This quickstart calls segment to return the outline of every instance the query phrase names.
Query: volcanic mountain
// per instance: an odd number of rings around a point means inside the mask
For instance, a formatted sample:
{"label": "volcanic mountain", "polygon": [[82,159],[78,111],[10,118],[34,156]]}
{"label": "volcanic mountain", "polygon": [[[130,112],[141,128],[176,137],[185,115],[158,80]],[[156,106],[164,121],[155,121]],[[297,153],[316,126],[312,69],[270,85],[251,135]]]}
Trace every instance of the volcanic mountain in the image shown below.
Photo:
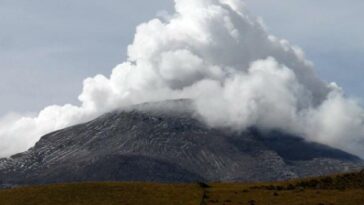
{"label": "volcanic mountain", "polygon": [[45,135],[34,147],[25,152],[0,160],[0,182],[3,186],[14,185],[55,183],[89,181],[132,181],[165,182],[222,181],[226,182],[237,181],[268,181],[281,180],[309,176],[315,176],[356,170],[361,168],[363,164],[361,159],[345,152],[320,144],[308,142],[298,136],[291,135],[281,131],[267,131],[256,128],[251,128],[241,132],[208,127],[192,110],[193,103],[188,100],[174,100],[133,106],[129,108],[108,113],[92,121],[71,127]]}

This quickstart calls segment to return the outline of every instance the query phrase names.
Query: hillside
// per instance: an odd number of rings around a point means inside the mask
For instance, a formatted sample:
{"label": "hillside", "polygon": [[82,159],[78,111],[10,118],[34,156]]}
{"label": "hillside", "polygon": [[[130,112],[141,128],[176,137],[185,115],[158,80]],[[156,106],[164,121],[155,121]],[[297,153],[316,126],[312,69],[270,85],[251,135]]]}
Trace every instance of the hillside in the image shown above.
{"label": "hillside", "polygon": [[255,204],[266,205],[354,205],[360,205],[364,203],[364,172],[341,175],[275,183],[255,184],[240,184],[236,183],[226,184],[164,184],[130,183],[87,183],[55,185],[28,187],[5,190],[0,191],[0,204],[13,205],[93,205],[106,204],[110,205],[117,204],[140,205],[208,205],[251,205]]}
{"label": "hillside", "polygon": [[308,142],[297,136],[278,131],[262,131],[256,128],[252,128],[240,133],[222,129],[214,129],[207,126],[190,110],[191,102],[186,100],[180,100],[134,106],[127,110],[111,112],[92,121],[52,133],[45,136],[30,150],[5,159],[0,159],[0,182],[3,186],[14,185],[60,183],[90,181],[132,181],[155,182],[191,182],[202,181],[209,182],[213,181],[232,182],[274,181],[352,171],[360,169],[364,163],[357,157],[339,150],[320,144]]}

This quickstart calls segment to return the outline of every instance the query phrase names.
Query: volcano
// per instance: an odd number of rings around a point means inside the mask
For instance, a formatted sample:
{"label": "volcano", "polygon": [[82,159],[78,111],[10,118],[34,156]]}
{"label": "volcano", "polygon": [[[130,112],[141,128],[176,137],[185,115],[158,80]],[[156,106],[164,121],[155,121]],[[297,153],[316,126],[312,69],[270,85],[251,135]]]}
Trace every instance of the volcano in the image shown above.
{"label": "volcano", "polygon": [[302,177],[323,175],[357,170],[363,167],[363,162],[360,158],[340,150],[321,144],[306,141],[300,137],[277,130],[263,130],[253,127],[244,131],[239,132],[222,128],[212,128],[208,126],[192,110],[193,102],[188,100],[173,100],[168,101],[142,104],[105,114],[92,121],[74,126],[45,135],[34,147],[25,152],[0,160],[0,185],[5,186],[91,181],[131,181],[154,182],[247,182],[283,180]]}

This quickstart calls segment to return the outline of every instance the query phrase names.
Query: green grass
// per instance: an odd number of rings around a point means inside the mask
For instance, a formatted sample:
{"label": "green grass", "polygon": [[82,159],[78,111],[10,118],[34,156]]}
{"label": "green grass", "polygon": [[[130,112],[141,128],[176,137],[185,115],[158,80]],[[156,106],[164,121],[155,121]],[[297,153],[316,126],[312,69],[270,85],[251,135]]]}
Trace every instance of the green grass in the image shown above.
{"label": "green grass", "polygon": [[0,191],[0,205],[100,205],[191,205],[364,205],[364,172],[356,173],[341,175],[273,183],[243,184],[236,183],[226,184],[171,184],[133,183],[85,183],[38,186],[18,188]]}

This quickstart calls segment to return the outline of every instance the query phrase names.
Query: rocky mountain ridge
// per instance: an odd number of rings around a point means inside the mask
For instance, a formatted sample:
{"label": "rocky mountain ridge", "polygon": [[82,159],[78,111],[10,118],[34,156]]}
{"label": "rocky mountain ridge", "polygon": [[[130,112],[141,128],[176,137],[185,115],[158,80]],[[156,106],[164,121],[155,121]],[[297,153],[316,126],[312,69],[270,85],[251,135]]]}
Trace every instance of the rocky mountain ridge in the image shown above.
{"label": "rocky mountain ridge", "polygon": [[45,135],[35,146],[26,152],[15,155],[9,158],[0,160],[0,184],[10,185],[57,183],[87,181],[133,181],[166,182],[225,181],[270,181],[283,180],[300,177],[315,176],[358,170],[363,167],[363,161],[357,157],[339,150],[320,144],[307,142],[300,138],[278,131],[263,132],[253,127],[241,133],[207,127],[189,108],[192,102],[184,100],[179,100],[134,106],[122,111],[115,111],[104,115],[92,121],[71,127]]}

